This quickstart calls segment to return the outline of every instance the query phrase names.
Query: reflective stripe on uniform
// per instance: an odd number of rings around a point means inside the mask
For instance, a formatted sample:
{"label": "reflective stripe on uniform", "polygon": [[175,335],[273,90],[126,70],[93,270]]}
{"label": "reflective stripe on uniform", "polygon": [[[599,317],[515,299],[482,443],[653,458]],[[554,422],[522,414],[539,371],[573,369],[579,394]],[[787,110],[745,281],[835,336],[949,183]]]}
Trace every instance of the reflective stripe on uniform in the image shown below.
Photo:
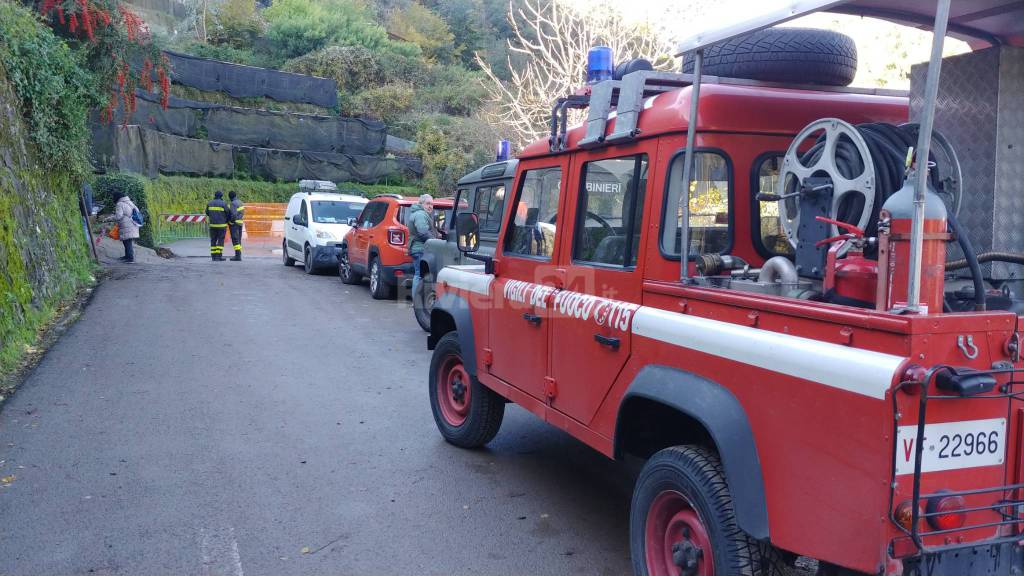
{"label": "reflective stripe on uniform", "polygon": [[232,246],[234,247],[233,248],[236,252],[241,250],[242,246],[240,244],[236,244]]}
{"label": "reflective stripe on uniform", "polygon": [[209,227],[214,228],[223,228],[227,226],[227,224],[211,224],[213,223],[209,224]]}
{"label": "reflective stripe on uniform", "polygon": [[223,207],[213,206],[209,206],[208,205],[207,210],[214,211],[224,211],[224,209]]}

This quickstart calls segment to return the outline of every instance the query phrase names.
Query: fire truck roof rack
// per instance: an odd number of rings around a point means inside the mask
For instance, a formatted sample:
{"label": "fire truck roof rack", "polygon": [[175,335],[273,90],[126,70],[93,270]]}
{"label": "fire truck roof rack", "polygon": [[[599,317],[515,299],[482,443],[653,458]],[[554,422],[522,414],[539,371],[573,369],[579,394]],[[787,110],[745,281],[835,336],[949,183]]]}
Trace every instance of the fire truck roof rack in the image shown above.
{"label": "fire truck roof rack", "polygon": [[[552,109],[549,142],[551,152],[564,151],[567,145],[567,110],[588,108],[585,136],[578,142],[581,148],[590,149],[631,140],[639,135],[638,123],[647,99],[659,94],[691,86],[694,80],[693,74],[650,71],[638,71],[626,75],[620,80],[607,80],[596,83],[591,87],[590,94],[577,94],[557,99]],[[906,97],[909,91],[874,88],[859,88],[771,82],[704,75],[701,83],[769,88],[783,88],[825,92],[833,92]],[[614,132],[606,135],[608,124],[613,110],[616,120]]]}

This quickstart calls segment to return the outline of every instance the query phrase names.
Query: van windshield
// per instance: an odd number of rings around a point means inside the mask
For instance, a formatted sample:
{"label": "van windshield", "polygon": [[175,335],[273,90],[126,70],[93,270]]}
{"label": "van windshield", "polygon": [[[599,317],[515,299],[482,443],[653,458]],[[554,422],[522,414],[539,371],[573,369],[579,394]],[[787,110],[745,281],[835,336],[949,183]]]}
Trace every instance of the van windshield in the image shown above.
{"label": "van windshield", "polygon": [[347,224],[349,219],[358,217],[365,205],[365,202],[323,201],[311,201],[313,221],[317,223],[326,223],[330,224],[335,223]]}

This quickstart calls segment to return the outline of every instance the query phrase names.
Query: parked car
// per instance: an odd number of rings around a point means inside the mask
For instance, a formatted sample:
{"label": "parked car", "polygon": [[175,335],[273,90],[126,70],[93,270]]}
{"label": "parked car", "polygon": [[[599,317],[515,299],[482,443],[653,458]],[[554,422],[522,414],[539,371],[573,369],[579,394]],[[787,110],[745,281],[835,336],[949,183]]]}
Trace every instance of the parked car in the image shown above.
{"label": "parked car", "polygon": [[[408,231],[405,222],[409,208],[416,202],[417,198],[392,195],[382,195],[374,198],[366,205],[341,243],[336,262],[341,280],[346,284],[359,284],[365,275],[369,277],[371,296],[375,299],[388,299],[394,297],[397,286],[411,281],[413,273],[412,259],[407,252]],[[434,201],[435,221],[443,223],[449,219],[454,200],[441,198]]]}
{"label": "parked car", "polygon": [[304,180],[300,182],[300,191],[291,197],[286,210],[282,248],[283,264],[290,267],[297,261],[302,261],[306,274],[312,274],[321,269],[336,267],[338,247],[350,229],[352,220],[358,216],[369,201],[364,197],[333,192],[336,188],[332,182]]}
{"label": "parked car", "polygon": [[[488,164],[459,179],[454,205],[460,206],[456,212],[471,211],[479,216],[480,254],[491,255],[497,242],[503,210],[506,190],[510,189],[518,164],[517,159]],[[423,256],[420,262],[422,279],[418,293],[412,294],[413,308],[416,320],[423,329],[429,332],[431,311],[435,300],[434,283],[437,275],[445,266],[469,264],[474,263],[459,251],[455,243],[454,218],[450,218],[441,224],[448,233],[445,238],[428,240],[425,244]]]}

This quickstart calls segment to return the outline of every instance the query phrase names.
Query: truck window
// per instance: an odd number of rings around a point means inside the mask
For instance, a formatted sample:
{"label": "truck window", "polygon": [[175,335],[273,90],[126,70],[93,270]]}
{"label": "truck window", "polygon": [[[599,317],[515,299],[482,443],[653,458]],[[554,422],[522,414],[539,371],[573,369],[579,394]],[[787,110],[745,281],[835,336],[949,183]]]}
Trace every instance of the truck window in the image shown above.
{"label": "truck window", "polygon": [[480,224],[480,232],[485,233],[495,233],[499,231],[502,217],[505,192],[505,185],[481,187],[476,190],[476,198],[475,205]]}
{"label": "truck window", "polygon": [[781,225],[779,214],[779,207],[777,202],[757,202],[756,193],[774,193],[778,181],[779,171],[784,155],[780,153],[772,153],[762,156],[754,162],[752,169],[753,189],[755,193],[752,197],[757,205],[756,212],[759,216],[755,223],[756,230],[754,236],[760,243],[761,250],[766,256],[783,255],[792,255],[794,252]]}
{"label": "truck window", "polygon": [[573,260],[578,262],[628,267],[635,265],[639,241],[640,223],[647,180],[647,155],[637,155],[628,157],[602,160],[584,164],[582,182],[577,211],[576,232],[573,241]]}
{"label": "truck window", "polygon": [[505,243],[504,252],[550,260],[554,247],[561,179],[561,167],[553,167],[527,171],[523,176]]}
{"label": "truck window", "polygon": [[[722,152],[705,151],[695,153],[694,173],[689,196],[690,222],[690,255],[727,252],[732,246],[732,222],[730,201],[731,193],[731,164]],[[682,189],[683,169],[685,154],[680,150],[671,162],[663,214],[660,247],[663,255],[668,258],[678,258],[680,254],[682,213],[678,203]]]}

